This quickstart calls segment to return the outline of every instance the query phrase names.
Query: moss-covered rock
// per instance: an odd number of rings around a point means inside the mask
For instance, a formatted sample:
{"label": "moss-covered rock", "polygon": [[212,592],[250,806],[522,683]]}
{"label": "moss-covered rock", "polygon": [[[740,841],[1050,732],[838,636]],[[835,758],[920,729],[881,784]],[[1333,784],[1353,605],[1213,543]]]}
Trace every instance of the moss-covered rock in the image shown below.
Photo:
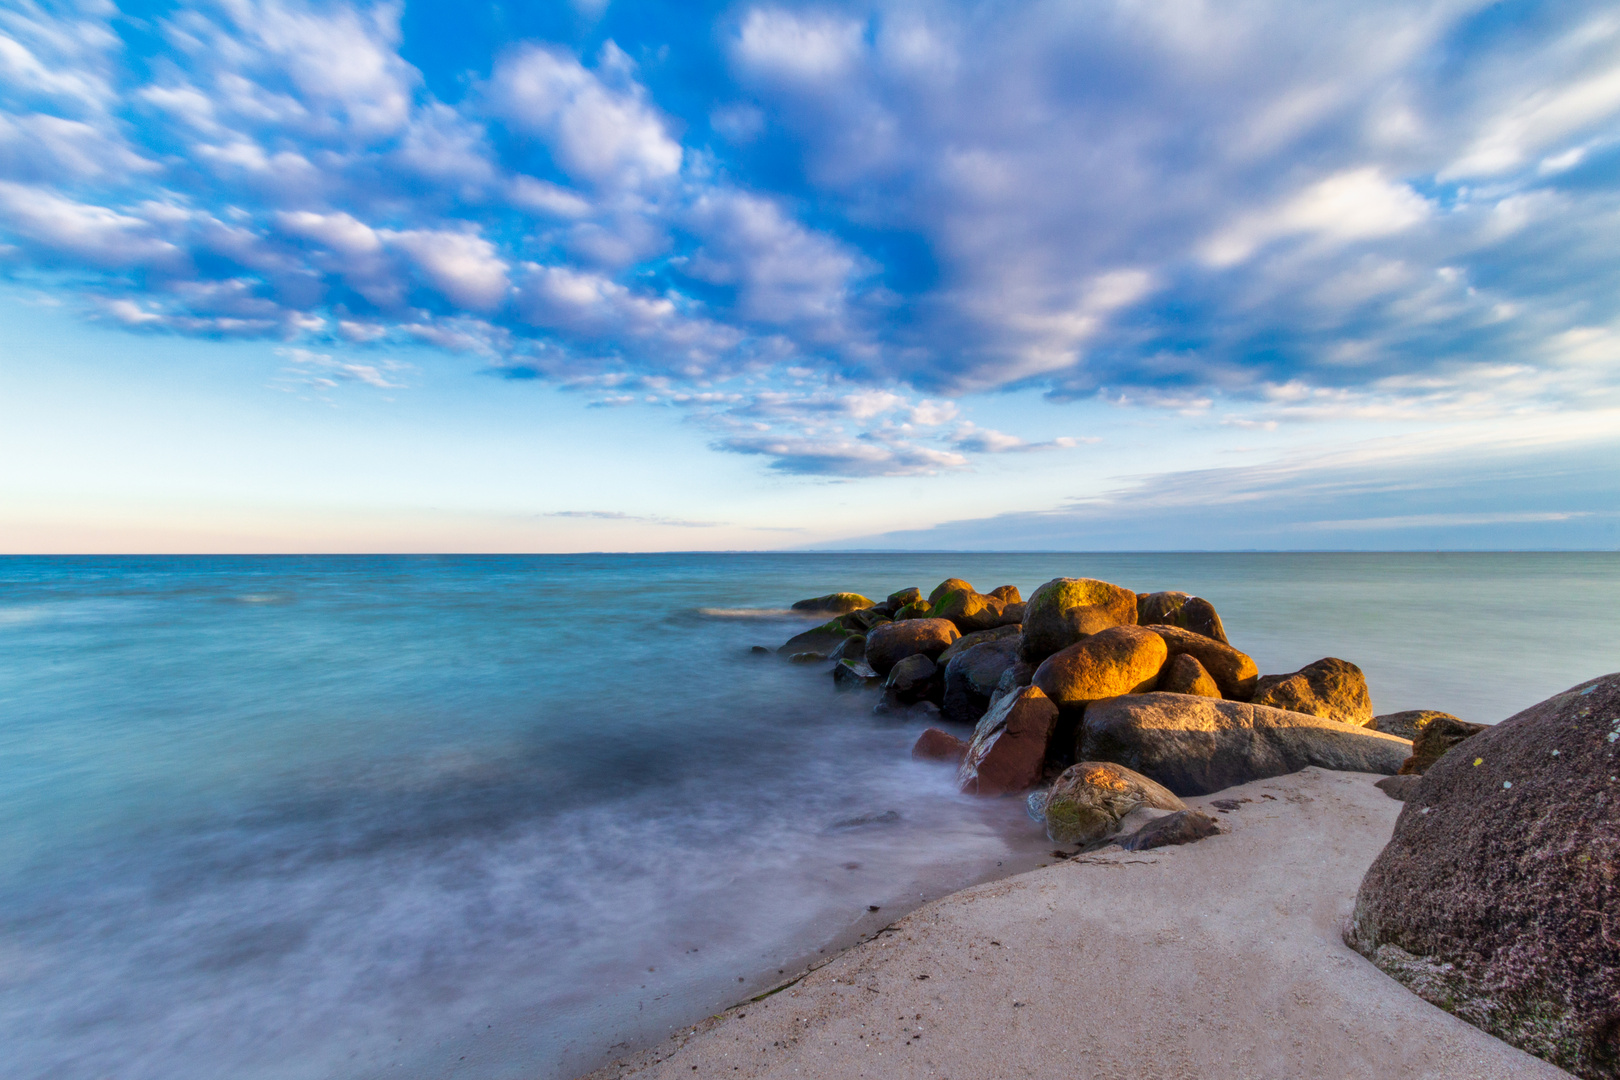
{"label": "moss-covered rock", "polygon": [[926,600],[918,600],[904,606],[897,611],[894,617],[895,622],[908,620],[933,618],[932,605]]}
{"label": "moss-covered rock", "polygon": [[999,599],[968,590],[951,590],[939,596],[933,603],[933,613],[935,617],[948,619],[957,625],[960,632],[967,634],[995,628],[1001,624],[1005,603]]}
{"label": "moss-covered rock", "polygon": [[795,602],[792,606],[793,610],[809,613],[843,614],[849,612],[874,607],[874,601],[860,594],[847,592],[838,592]]}
{"label": "moss-covered rock", "polygon": [[1141,806],[1173,811],[1186,809],[1181,799],[1151,779],[1115,763],[1085,761],[1071,766],[1060,775],[1047,793],[1042,814],[1048,838],[1057,843],[1093,844],[1118,831],[1121,820]]}
{"label": "moss-covered rock", "polygon": [[1441,710],[1410,710],[1376,716],[1371,726],[1376,730],[1411,740],[1415,739],[1424,726],[1436,719],[1442,718],[1455,721],[1461,721],[1459,717]]}
{"label": "moss-covered rock", "polygon": [[1020,657],[1030,663],[1037,663],[1092,634],[1114,626],[1135,624],[1136,618],[1136,595],[1133,591],[1093,578],[1058,578],[1041,585],[1030,598],[1023,613]]}
{"label": "moss-covered rock", "polygon": [[837,618],[812,629],[794,636],[776,650],[780,655],[789,656],[805,652],[817,652],[829,655],[854,633]]}
{"label": "moss-covered rock", "polygon": [[946,593],[959,591],[972,593],[976,591],[970,583],[962,579],[956,578],[947,578],[934,588],[927,598],[930,604],[936,604]]}

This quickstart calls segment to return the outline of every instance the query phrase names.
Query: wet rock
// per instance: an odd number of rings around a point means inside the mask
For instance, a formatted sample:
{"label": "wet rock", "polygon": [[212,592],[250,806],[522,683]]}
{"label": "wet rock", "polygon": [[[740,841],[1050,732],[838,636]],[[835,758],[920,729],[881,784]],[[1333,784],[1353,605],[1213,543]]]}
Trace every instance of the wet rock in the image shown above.
{"label": "wet rock", "polygon": [[1106,699],[1090,704],[1085,711],[1076,757],[1086,760],[1114,761],[1140,772],[1182,796],[1207,794],[1262,778],[1287,774],[1311,766],[1344,771],[1395,774],[1409,752],[1406,740],[1324,718],[1239,702],[1157,692]]}
{"label": "wet rock", "polygon": [[860,634],[853,634],[846,638],[827,656],[832,661],[852,660],[864,660],[865,636]]}
{"label": "wet rock", "polygon": [[976,593],[974,587],[965,580],[957,578],[947,578],[934,588],[927,598],[930,605],[937,605],[941,598],[951,592],[961,592]]}
{"label": "wet rock", "polygon": [[934,696],[933,692],[939,676],[939,670],[935,662],[923,653],[908,655],[893,665],[884,681],[884,689],[897,701],[903,704],[911,704]]}
{"label": "wet rock", "polygon": [[753,655],[769,655],[770,651],[768,648],[758,645],[751,646],[750,653]]}
{"label": "wet rock", "polygon": [[792,610],[811,613],[842,614],[862,609],[872,608],[874,601],[857,593],[839,592],[799,601],[792,604]]}
{"label": "wet rock", "polygon": [[906,605],[898,610],[894,617],[894,621],[910,620],[932,618],[932,606],[927,600],[920,600]]}
{"label": "wet rock", "polygon": [[1028,686],[1005,698],[980,720],[958,773],[958,786],[963,793],[989,796],[1024,792],[1038,785],[1042,779],[1048,743],[1058,719],[1058,709],[1037,687]]}
{"label": "wet rock", "polygon": [[873,627],[889,620],[883,613],[874,608],[869,608],[848,613],[839,617],[837,622],[853,633],[865,633]]}
{"label": "wet rock", "polygon": [[1195,809],[1185,809],[1150,822],[1120,841],[1121,847],[1128,851],[1138,851],[1161,847],[1187,844],[1219,834],[1221,830],[1216,819]]}
{"label": "wet rock", "polygon": [[1186,809],[1185,804],[1167,789],[1148,778],[1115,763],[1084,761],[1071,766],[1060,775],[1045,796],[1042,813],[1047,835],[1054,843],[1094,844],[1119,830],[1121,820],[1143,805],[1158,809],[1173,811]]}
{"label": "wet rock", "polygon": [[1448,713],[1436,710],[1411,710],[1376,716],[1371,726],[1376,730],[1411,740],[1415,740],[1420,730],[1431,721],[1439,717],[1460,722],[1460,718]]}
{"label": "wet rock", "polygon": [[989,642],[1012,640],[1016,643],[1019,632],[1018,627],[999,627],[964,635],[951,644],[937,660],[941,665],[948,664],[955,655],[973,646]]}
{"label": "wet rock", "polygon": [[1049,657],[1037,668],[1032,680],[1060,709],[1076,708],[1099,699],[1154,690],[1167,657],[1167,649],[1162,638],[1148,629],[1127,625],[1111,627],[1097,632]]}
{"label": "wet rock", "polygon": [[1406,802],[1413,797],[1418,786],[1422,781],[1422,777],[1415,775],[1397,775],[1383,778],[1376,782],[1375,786],[1382,790],[1390,797],[1398,801]]}
{"label": "wet rock", "polygon": [[1171,658],[1160,674],[1158,689],[1167,692],[1214,698],[1221,698],[1220,687],[1193,655],[1182,653]]}
{"label": "wet rock", "polygon": [[812,651],[804,651],[791,654],[788,658],[790,662],[797,664],[809,664],[818,663],[828,660],[828,654]]}
{"label": "wet rock", "polygon": [[1401,765],[1400,775],[1422,775],[1450,750],[1486,729],[1485,725],[1473,724],[1447,716],[1432,717],[1419,731],[1417,737],[1413,740],[1411,756]]}
{"label": "wet rock", "polygon": [[[990,699],[1006,670],[1016,662],[1017,639],[1004,639],[979,642],[949,658],[943,669],[942,715],[947,721],[973,724],[988,710]],[[942,659],[957,649],[958,642],[942,655]]]}
{"label": "wet rock", "polygon": [[1023,613],[1020,658],[1035,664],[1095,633],[1118,625],[1134,625],[1136,618],[1136,594],[1130,590],[1095,579],[1083,578],[1056,578],[1040,586],[1030,598]]}
{"label": "wet rock", "polygon": [[793,637],[777,649],[778,655],[789,656],[805,652],[817,652],[828,656],[854,632],[844,626],[839,620],[835,619]]}
{"label": "wet rock", "polygon": [[1176,626],[1205,636],[1224,644],[1229,644],[1221,619],[1212,604],[1205,599],[1177,591],[1138,594],[1137,624],[1142,625],[1159,624]]}
{"label": "wet rock", "polygon": [[891,809],[856,816],[833,822],[828,828],[835,830],[843,830],[876,826],[886,826],[898,824],[903,820],[902,815],[896,810]]}
{"label": "wet rock", "polygon": [[1310,664],[1291,674],[1262,676],[1257,681],[1252,701],[1256,704],[1324,717],[1359,726],[1370,727],[1373,721],[1373,711],[1364,676],[1359,667],[1342,659],[1327,657]]}
{"label": "wet rock", "polygon": [[881,687],[883,680],[867,664],[858,660],[842,660],[832,668],[832,676],[836,686],[841,690],[865,689]]}
{"label": "wet rock", "polygon": [[913,759],[947,762],[959,766],[968,748],[968,744],[961,739],[938,728],[929,728],[922,733],[912,748],[911,755]]}
{"label": "wet rock", "polygon": [[1424,775],[1416,798],[1405,804],[1389,842],[1361,883],[1346,941],[1382,970],[1431,1002],[1509,1043],[1589,1080],[1620,1077],[1620,781],[1620,674],[1612,674],[1573,687],[1471,737],[1466,752],[1444,755]]}
{"label": "wet rock", "polygon": [[1230,646],[1203,635],[1185,629],[1164,624],[1155,624],[1146,628],[1163,638],[1170,656],[1191,655],[1197,660],[1215,681],[1223,697],[1229,700],[1246,701],[1252,696],[1258,677],[1258,669],[1251,657]]}
{"label": "wet rock", "polygon": [[992,693],[986,711],[995,708],[1001,698],[1015,692],[1022,687],[1030,685],[1036,667],[1021,660],[1017,660],[1004,671],[995,689]]}
{"label": "wet rock", "polygon": [[920,654],[934,660],[960,636],[954,624],[942,619],[924,618],[880,624],[867,633],[866,660],[880,675],[886,676],[896,663],[908,656]]}

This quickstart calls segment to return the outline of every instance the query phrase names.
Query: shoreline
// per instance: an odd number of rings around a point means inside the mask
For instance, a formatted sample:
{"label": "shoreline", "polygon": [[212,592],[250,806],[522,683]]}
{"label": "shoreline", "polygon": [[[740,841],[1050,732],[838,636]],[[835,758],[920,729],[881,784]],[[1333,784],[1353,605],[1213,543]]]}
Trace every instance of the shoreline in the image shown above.
{"label": "shoreline", "polygon": [[1340,937],[1362,875],[1388,839],[1401,805],[1373,786],[1379,775],[1307,769],[1186,801],[1204,809],[1216,799],[1249,801],[1219,816],[1224,833],[1193,845],[1133,853],[1112,847],[979,883],[923,903],[786,979],[653,1045],[580,1076],[579,1080],[663,1080],[674,1076],[959,1077],[1287,1077],[1291,1080],[1405,1077],[1552,1080],[1570,1075],[1491,1036],[1414,996],[1347,947]]}

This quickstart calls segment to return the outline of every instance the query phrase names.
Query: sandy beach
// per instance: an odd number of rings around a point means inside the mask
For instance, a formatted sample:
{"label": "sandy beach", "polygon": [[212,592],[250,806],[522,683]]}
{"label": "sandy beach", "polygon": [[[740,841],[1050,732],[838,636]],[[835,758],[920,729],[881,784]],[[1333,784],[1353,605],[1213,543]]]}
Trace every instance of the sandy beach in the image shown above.
{"label": "sandy beach", "polygon": [[[931,1080],[1066,1077],[1130,1080],[1225,1078],[1264,1080],[1424,1077],[1485,1080],[1568,1076],[1418,999],[1342,944],[1341,929],[1362,876],[1389,836],[1402,806],[1374,787],[1376,776],[1309,769],[1187,801],[1218,814],[1226,833],[1192,845],[1129,854],[1114,846],[932,901],[770,996],[738,1005],[650,1049],[590,1074],[590,1079],[709,1077],[927,1078]],[[1249,800],[1225,814],[1209,805],[1216,800]]]}

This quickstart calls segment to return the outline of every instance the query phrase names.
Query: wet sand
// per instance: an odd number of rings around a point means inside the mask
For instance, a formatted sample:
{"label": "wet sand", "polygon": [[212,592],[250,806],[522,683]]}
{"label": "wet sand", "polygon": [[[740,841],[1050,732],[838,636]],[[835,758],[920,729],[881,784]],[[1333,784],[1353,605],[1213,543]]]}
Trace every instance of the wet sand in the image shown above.
{"label": "wet sand", "polygon": [[1187,801],[1206,808],[1213,799],[1249,799],[1233,812],[1217,814],[1227,833],[1189,846],[1133,854],[1111,848],[965,890],[927,904],[768,996],[740,1004],[658,1045],[590,1074],[590,1080],[664,1080],[675,1077],[927,1078],[931,1080],[1074,1077],[1101,1080],[1431,1078],[1523,1080],[1569,1076],[1420,1000],[1347,948],[1339,937],[1363,873],[1387,840],[1401,806],[1373,786],[1378,777],[1312,769]]}

